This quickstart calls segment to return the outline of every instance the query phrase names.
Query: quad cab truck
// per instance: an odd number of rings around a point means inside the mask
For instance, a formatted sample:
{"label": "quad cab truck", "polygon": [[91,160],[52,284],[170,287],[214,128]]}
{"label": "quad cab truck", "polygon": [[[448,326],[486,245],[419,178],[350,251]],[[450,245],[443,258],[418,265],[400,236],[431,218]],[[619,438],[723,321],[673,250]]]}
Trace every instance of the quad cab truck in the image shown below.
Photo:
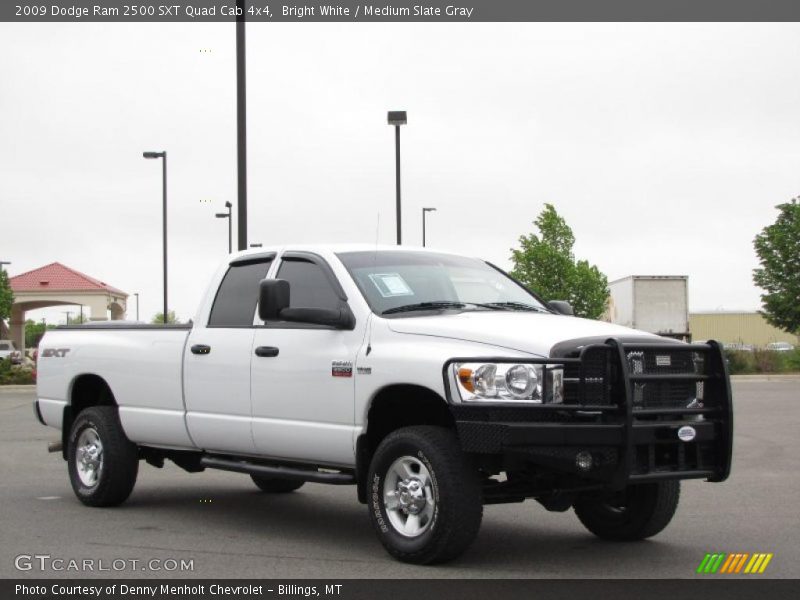
{"label": "quad cab truck", "polygon": [[567,302],[545,302],[489,262],[442,252],[397,247],[297,246],[247,251],[232,256],[216,271],[191,325],[148,325],[125,322],[63,327],[47,332],[41,343],[35,413],[43,424],[61,429],[61,449],[75,494],[87,506],[120,505],[132,493],[141,461],[160,468],[167,458],[189,472],[217,469],[246,473],[265,494],[290,493],[308,482],[354,486],[379,539],[390,554],[403,561],[424,564],[452,560],[468,548],[479,530],[484,505],[537,500],[547,511],[573,511],[590,532],[604,539],[630,541],[655,535],[667,526],[677,509],[681,479],[724,481],[731,470],[732,414],[730,383],[720,343],[687,344],[604,322],[575,318]]}

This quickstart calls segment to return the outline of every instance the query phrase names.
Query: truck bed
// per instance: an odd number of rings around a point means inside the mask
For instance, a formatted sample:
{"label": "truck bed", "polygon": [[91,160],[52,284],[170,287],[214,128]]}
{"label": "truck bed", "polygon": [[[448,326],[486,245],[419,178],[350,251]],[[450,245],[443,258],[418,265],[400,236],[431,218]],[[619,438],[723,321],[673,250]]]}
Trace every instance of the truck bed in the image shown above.
{"label": "truck bed", "polygon": [[96,376],[105,380],[114,392],[122,424],[129,438],[141,444],[188,448],[194,447],[185,426],[185,407],[183,395],[183,353],[192,325],[155,325],[124,322],[103,323],[61,327],[47,332],[39,347],[38,385],[39,407],[43,421],[49,426],[62,427],[64,408],[74,385],[81,385]]}

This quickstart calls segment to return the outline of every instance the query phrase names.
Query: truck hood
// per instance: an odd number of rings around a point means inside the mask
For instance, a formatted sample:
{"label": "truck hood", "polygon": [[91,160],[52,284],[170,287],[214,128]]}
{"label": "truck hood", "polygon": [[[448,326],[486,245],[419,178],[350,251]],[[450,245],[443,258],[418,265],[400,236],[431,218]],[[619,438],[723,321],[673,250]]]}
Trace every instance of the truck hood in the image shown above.
{"label": "truck hood", "polygon": [[388,319],[388,328],[397,333],[431,336],[487,344],[533,354],[545,357],[549,356],[550,350],[556,343],[572,339],[597,336],[658,338],[652,334],[605,322],[560,315],[529,312],[495,311],[466,311],[462,313]]}

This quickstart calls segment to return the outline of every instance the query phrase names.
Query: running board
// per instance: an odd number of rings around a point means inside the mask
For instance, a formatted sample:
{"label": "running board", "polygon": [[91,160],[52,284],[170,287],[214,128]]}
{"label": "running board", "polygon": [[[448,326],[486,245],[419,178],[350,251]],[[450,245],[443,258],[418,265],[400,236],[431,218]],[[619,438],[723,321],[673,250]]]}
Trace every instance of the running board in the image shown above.
{"label": "running board", "polygon": [[205,467],[262,476],[338,485],[355,484],[355,476],[351,474],[338,472],[323,472],[316,470],[264,465],[241,460],[234,460],[205,456],[200,459],[200,464]]}

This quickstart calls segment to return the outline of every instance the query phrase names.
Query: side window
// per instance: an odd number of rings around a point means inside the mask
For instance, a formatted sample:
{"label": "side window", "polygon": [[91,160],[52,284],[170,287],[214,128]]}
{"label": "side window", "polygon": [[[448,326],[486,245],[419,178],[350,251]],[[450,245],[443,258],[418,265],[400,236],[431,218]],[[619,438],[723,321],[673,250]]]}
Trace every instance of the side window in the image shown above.
{"label": "side window", "polygon": [[264,261],[246,264],[231,265],[221,283],[212,308],[208,324],[209,327],[247,327],[252,326],[258,298],[259,284],[266,276],[271,261]]}
{"label": "side window", "polygon": [[306,260],[293,258],[283,260],[276,278],[287,280],[290,285],[290,307],[295,308],[321,308],[337,310],[341,305],[340,299],[322,268],[315,264]]}

